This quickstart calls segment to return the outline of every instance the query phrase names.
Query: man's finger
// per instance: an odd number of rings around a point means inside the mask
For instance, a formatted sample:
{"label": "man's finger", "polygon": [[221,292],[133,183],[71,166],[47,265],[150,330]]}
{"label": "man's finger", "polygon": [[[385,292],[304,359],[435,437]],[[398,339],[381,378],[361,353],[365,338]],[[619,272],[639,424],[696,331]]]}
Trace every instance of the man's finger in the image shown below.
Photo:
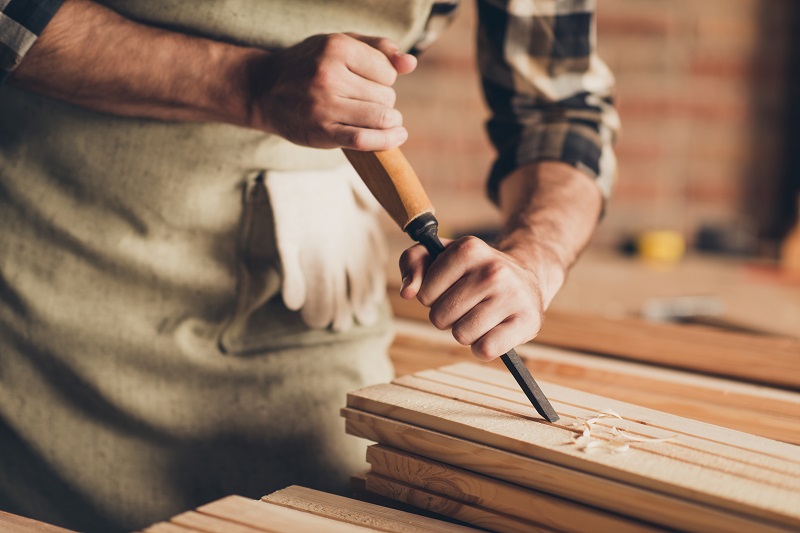
{"label": "man's finger", "polygon": [[402,127],[380,130],[361,128],[353,126],[339,124],[331,127],[330,134],[335,144],[342,147],[360,151],[371,151],[388,150],[399,146],[405,142],[408,137],[408,133],[406,129]]}
{"label": "man's finger", "polygon": [[452,334],[456,341],[463,345],[472,345],[506,320],[509,316],[506,308],[497,299],[489,299],[479,303],[455,323],[452,328]]}
{"label": "man's finger", "polygon": [[[350,71],[362,77],[386,86],[391,86],[395,83],[398,73],[395,67],[386,52],[367,42],[366,39],[377,39],[361,36],[354,36],[356,41],[351,54],[346,55],[346,65]],[[382,44],[385,50],[390,50],[387,44]],[[373,41],[376,45],[379,40]],[[396,45],[393,49],[397,50]],[[395,54],[392,50],[391,55]]]}
{"label": "man's finger", "polygon": [[394,42],[386,38],[353,34],[348,34],[355,38],[371,46],[382,53],[387,57],[398,74],[403,75],[411,72],[417,67],[417,58],[410,54],[402,52]]}
{"label": "man's finger", "polygon": [[483,261],[489,248],[487,244],[475,237],[464,237],[451,244],[439,257],[436,264],[427,274],[418,295],[420,302],[429,307],[433,305],[440,296],[460,279],[469,271],[478,267]]}
{"label": "man's finger", "polygon": [[402,115],[398,110],[375,103],[349,99],[345,98],[340,98],[337,103],[332,119],[338,123],[348,126],[354,126],[360,128],[367,128],[377,130],[387,130],[402,127],[403,123],[403,119]]}
{"label": "man's finger", "polygon": [[423,246],[418,244],[404,251],[400,258],[399,263],[401,278],[401,287],[400,296],[406,299],[411,299],[415,297],[421,285],[431,261],[431,256]]}
{"label": "man's finger", "polygon": [[490,361],[506,353],[510,350],[530,340],[523,332],[523,328],[520,327],[520,321],[517,317],[513,317],[499,324],[471,345],[471,349],[474,355],[481,361]]}
{"label": "man's finger", "polygon": [[429,317],[434,326],[442,330],[450,328],[459,320],[485,299],[487,295],[485,291],[475,290],[475,286],[469,273],[460,279],[441,296],[431,308]]}
{"label": "man's finger", "polygon": [[354,100],[379,104],[390,108],[394,108],[396,101],[396,93],[393,88],[361,77],[351,72],[348,72],[348,78],[344,79],[342,86],[337,89],[337,94],[342,97]]}

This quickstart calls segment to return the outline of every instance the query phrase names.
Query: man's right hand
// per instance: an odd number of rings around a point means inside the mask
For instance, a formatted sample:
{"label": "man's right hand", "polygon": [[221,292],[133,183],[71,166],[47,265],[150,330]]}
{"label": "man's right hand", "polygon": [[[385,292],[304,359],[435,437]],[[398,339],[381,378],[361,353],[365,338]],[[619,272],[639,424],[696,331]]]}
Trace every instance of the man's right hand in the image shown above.
{"label": "man's right hand", "polygon": [[13,73],[8,82],[24,89],[91,109],[119,115],[174,121],[214,121],[255,128],[282,136],[295,143],[320,148],[346,147],[361,150],[391,149],[403,143],[407,136],[400,113],[394,108],[395,96],[392,86],[398,75],[414,71],[417,59],[402,52],[388,39],[350,34],[315,35],[285,50],[274,52],[245,47],[140,24],[90,0],[67,0]]}
{"label": "man's right hand", "polygon": [[386,150],[400,145],[407,139],[407,132],[402,125],[402,115],[394,108],[396,95],[392,87],[398,75],[412,72],[416,66],[416,58],[403,52],[388,39],[350,34],[330,34],[313,36],[285,50],[260,56],[250,67],[251,109],[251,125],[258,129],[277,134],[296,144],[319,148],[345,147],[360,150]]}

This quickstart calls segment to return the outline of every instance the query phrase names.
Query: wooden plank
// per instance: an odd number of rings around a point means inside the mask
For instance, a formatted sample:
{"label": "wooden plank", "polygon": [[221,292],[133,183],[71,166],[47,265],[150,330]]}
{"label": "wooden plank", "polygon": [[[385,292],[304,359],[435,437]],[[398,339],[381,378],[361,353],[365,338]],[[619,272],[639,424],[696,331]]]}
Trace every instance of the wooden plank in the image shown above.
{"label": "wooden plank", "polygon": [[[656,438],[671,434],[683,435],[682,442],[722,456],[732,452],[737,459],[743,449],[750,461],[779,471],[800,475],[800,447],[767,439],[673,415],[553,384],[547,383],[549,394],[563,398],[564,415],[576,419],[598,412],[592,407],[580,407],[601,404],[629,420],[623,421],[613,421],[615,425],[635,433]],[[530,417],[532,412],[525,398],[513,388],[513,381],[508,380],[502,373],[486,370],[474,364],[457,364],[434,371],[426,371],[396,379],[394,383],[410,387],[422,385],[424,390],[433,386],[420,384],[419,380],[455,387],[469,387],[461,395],[471,391],[479,395],[468,397],[472,401],[496,404],[505,400],[500,409],[509,409],[523,417]]]}
{"label": "wooden plank", "polygon": [[540,527],[532,523],[513,518],[487,509],[461,502],[454,501],[432,492],[372,473],[367,473],[366,477],[367,489],[380,495],[398,500],[424,509],[451,517],[499,533],[552,533],[553,530]]}
{"label": "wooden plank", "polygon": [[332,533],[365,533],[373,530],[363,527],[268,503],[249,499],[238,496],[230,496],[198,508],[197,512],[271,533],[317,533],[321,531]]}
{"label": "wooden plank", "polygon": [[[732,378],[745,382],[760,383],[800,391],[800,339],[730,332],[704,326],[654,323],[635,318],[609,318],[596,315],[550,309],[546,314],[543,326],[534,343],[622,358]],[[388,290],[389,298],[396,316],[423,321],[428,321],[428,310],[416,301],[404,301],[394,290]]]}
{"label": "wooden plank", "polygon": [[[785,442],[800,444],[800,393],[645,365],[530,344],[518,347],[517,351],[537,378],[635,404]],[[455,343],[449,333],[437,330],[428,324],[398,320],[396,338],[390,349],[390,354],[399,374],[414,372],[456,362],[475,361],[469,349]]]}
{"label": "wooden plank", "polygon": [[649,525],[563,498],[553,496],[472,472],[381,445],[373,445],[368,448],[367,460],[372,466],[371,472],[458,501],[484,508],[532,523],[540,527],[566,532],[582,533],[586,531],[588,523],[595,531],[613,531],[617,533],[641,533],[651,531],[665,531],[665,529]]}
{"label": "wooden plank", "polygon": [[170,523],[206,533],[259,533],[264,530],[255,528],[206,514],[195,512],[197,511],[188,511],[170,519]]}
{"label": "wooden plank", "polygon": [[11,533],[74,533],[69,530],[32,519],[16,515],[8,512],[0,511],[0,531]]}
{"label": "wooden plank", "polygon": [[707,326],[652,323],[634,318],[613,319],[579,313],[552,310],[546,314],[545,322],[535,342],[549,345],[614,356],[672,367],[681,368],[794,390],[800,390],[800,340],[796,339],[722,331]]}
{"label": "wooden plank", "polygon": [[[800,464],[797,448],[714,427],[616,402],[617,407],[628,420],[619,426],[634,434],[651,437],[663,437],[673,432],[679,436],[672,442],[634,444],[626,454],[586,454],[568,445],[577,430],[569,427],[570,423],[609,407],[607,399],[559,387],[557,396],[550,385],[548,395],[555,400],[564,420],[556,424],[544,424],[533,415],[520,415],[523,404],[482,394],[478,399],[469,390],[436,383],[429,385],[414,382],[413,386],[434,391],[426,392],[409,388],[410,379],[425,379],[404,377],[403,386],[393,384],[373,387],[348,395],[348,406],[450,434],[567,467],[628,483],[649,491],[658,491],[784,525],[800,528],[800,495],[797,472]],[[753,438],[769,451],[753,451]],[[476,366],[476,372],[484,375],[498,372]]]}
{"label": "wooden plank", "polygon": [[392,533],[473,533],[474,529],[368,503],[297,486],[292,486],[263,497],[262,501],[294,509],[300,511],[330,518],[346,523],[368,527],[376,531]]}
{"label": "wooden plank", "polygon": [[658,524],[668,528],[699,533],[712,531],[744,533],[755,531],[786,532],[785,528],[767,524],[737,514],[699,505],[695,502],[656,492],[647,492],[629,485],[480,444],[443,433],[403,423],[384,417],[345,407],[341,412],[346,420],[346,430],[349,434],[377,442],[475,472],[615,512],[619,514]]}
{"label": "wooden plank", "polygon": [[145,533],[204,533],[198,530],[166,522],[163,522],[152,525],[142,531]]}

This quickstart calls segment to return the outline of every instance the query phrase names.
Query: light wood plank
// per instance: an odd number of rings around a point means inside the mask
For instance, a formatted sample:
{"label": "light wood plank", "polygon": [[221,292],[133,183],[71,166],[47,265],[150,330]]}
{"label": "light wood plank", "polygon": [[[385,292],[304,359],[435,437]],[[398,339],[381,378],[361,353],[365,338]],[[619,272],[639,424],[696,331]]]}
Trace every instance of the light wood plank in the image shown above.
{"label": "light wood plank", "polygon": [[800,389],[800,340],[796,339],[724,331],[704,326],[653,323],[634,318],[613,319],[574,312],[551,311],[546,314],[544,326],[536,339],[537,343],[609,355],[735,378],[744,381],[766,384],[796,390]]}
{"label": "light wood plank", "polygon": [[[670,431],[694,436],[712,442],[718,442],[745,449],[755,454],[772,455],[795,464],[800,463],[800,447],[705,423],[653,409],[646,408],[578,390],[544,382],[549,394],[568,399],[569,405],[592,405],[600,403],[626,417],[636,421],[644,428],[666,428]],[[478,365],[458,364],[442,368],[441,372],[460,376],[483,383],[494,385],[512,393],[516,392],[513,382],[501,372],[481,370]],[[781,463],[780,468],[786,467]]]}
{"label": "light wood plank", "polygon": [[[607,418],[596,423],[595,428],[608,430],[613,426],[639,437],[658,438],[677,437],[671,441],[655,446],[641,446],[644,450],[747,477],[762,478],[765,470],[775,473],[768,479],[771,483],[800,491],[800,448],[764,439],[753,440],[752,436],[733,431],[675,417],[663,417],[660,413],[617,402],[602,409],[612,409],[626,420]],[[540,420],[523,394],[503,379],[504,375],[493,375],[484,371],[475,372],[475,365],[460,365],[437,371],[426,371],[396,379],[393,383],[409,388],[485,407],[525,419]],[[607,399],[555,386],[548,386],[546,390],[557,409],[562,411],[563,419],[554,425],[580,433],[584,428],[580,421],[594,416],[599,410],[583,407],[587,405],[606,405]],[[561,402],[557,398],[569,398],[570,403]]]}
{"label": "light wood plank", "polygon": [[378,531],[393,533],[474,533],[474,529],[368,503],[297,486],[292,486],[263,497],[262,501],[333,519],[352,524],[368,527]]}
{"label": "light wood plank", "polygon": [[190,528],[166,522],[163,522],[152,525],[142,531],[145,533],[203,533],[203,532]]}
{"label": "light wood plank", "polygon": [[[536,378],[588,392],[753,434],[794,444],[800,444],[800,393],[668,369],[530,344],[518,347],[517,351]],[[398,333],[390,349],[390,355],[399,375],[425,370],[457,362],[475,362],[469,348],[458,345],[447,332],[438,331],[430,325],[399,319],[396,323]]]}
{"label": "light wood plank", "polygon": [[[349,395],[348,406],[450,434],[567,467],[629,483],[647,490],[659,491],[793,527],[800,527],[800,492],[791,490],[793,478],[776,471],[762,474],[764,479],[751,478],[747,461],[700,453],[687,447],[679,450],[684,439],[696,444],[690,437],[699,432],[702,437],[705,425],[686,420],[672,417],[673,423],[662,428],[654,427],[645,419],[652,414],[629,405],[621,414],[633,421],[629,425],[637,434],[659,436],[671,430],[681,433],[674,443],[640,443],[624,454],[586,454],[568,445],[575,431],[565,427],[569,418],[582,417],[608,407],[600,397],[583,396],[579,402],[571,391],[562,390],[554,399],[567,398],[559,403],[569,406],[563,424],[544,424],[532,417],[522,417],[504,408],[500,410],[394,385],[380,385]],[[741,444],[743,457],[753,461],[766,460],[763,455],[747,455],[746,444]],[[729,454],[735,453],[735,446],[730,446]],[[486,374],[491,369],[481,369]]]}
{"label": "light wood plank", "polygon": [[193,511],[189,511],[171,518],[170,523],[189,528],[206,533],[260,533],[264,529],[259,529],[206,514],[200,513]]}
{"label": "light wood plank", "polygon": [[[750,383],[760,383],[800,391],[800,339],[730,332],[703,326],[654,323],[635,318],[611,318],[568,311],[549,310],[546,314],[543,326],[534,343],[617,357],[732,378]],[[428,321],[428,310],[417,302],[404,300],[393,290],[388,290],[389,298],[396,316],[423,321]]]}
{"label": "light wood plank", "polygon": [[589,523],[595,531],[613,531],[617,533],[640,533],[665,530],[575,502],[470,472],[438,461],[434,461],[381,445],[373,445],[368,448],[367,460],[372,467],[371,472],[458,501],[485,508],[547,528],[567,532],[584,533]]}
{"label": "light wood plank", "polygon": [[382,443],[419,455],[520,485],[556,495],[670,528],[698,533],[713,532],[749,533],[753,531],[786,532],[786,528],[769,524],[731,512],[699,505],[695,502],[656,492],[643,491],[630,485],[552,464],[484,445],[443,433],[419,427],[362,411],[346,408],[341,411],[346,420],[346,431],[351,435]]}
{"label": "light wood plank", "polygon": [[0,511],[0,531],[11,533],[74,533],[69,530],[32,519],[16,515],[8,512]]}
{"label": "light wood plank", "polygon": [[321,531],[332,533],[365,533],[372,530],[368,528],[345,523],[335,520],[260,501],[252,500],[238,496],[230,496],[197,508],[198,512],[272,533],[317,533]]}
{"label": "light wood plank", "polygon": [[372,492],[450,517],[499,533],[550,533],[555,530],[543,528],[535,524],[517,519],[486,509],[465,503],[451,500],[435,493],[372,473],[367,473],[366,478],[367,489]]}

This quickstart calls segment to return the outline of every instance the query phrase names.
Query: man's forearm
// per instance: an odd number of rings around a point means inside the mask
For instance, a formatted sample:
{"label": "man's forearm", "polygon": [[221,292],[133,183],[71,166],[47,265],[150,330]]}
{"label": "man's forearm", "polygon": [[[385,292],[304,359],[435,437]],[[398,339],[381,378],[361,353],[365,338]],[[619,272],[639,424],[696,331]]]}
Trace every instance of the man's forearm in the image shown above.
{"label": "man's forearm", "polygon": [[8,81],[13,85],[88,108],[120,115],[144,117],[167,120],[218,121],[244,125],[248,120],[249,106],[245,80],[248,60],[264,52],[151,27],[126,19],[108,8],[87,0],[67,0]]}
{"label": "man's forearm", "polygon": [[508,220],[497,244],[498,249],[509,254],[538,277],[544,306],[547,307],[563,284],[567,271],[587,244],[596,226],[602,205],[602,196],[599,189],[588,176],[571,166],[561,162],[540,162],[519,168],[502,181],[500,191],[500,205]]}

